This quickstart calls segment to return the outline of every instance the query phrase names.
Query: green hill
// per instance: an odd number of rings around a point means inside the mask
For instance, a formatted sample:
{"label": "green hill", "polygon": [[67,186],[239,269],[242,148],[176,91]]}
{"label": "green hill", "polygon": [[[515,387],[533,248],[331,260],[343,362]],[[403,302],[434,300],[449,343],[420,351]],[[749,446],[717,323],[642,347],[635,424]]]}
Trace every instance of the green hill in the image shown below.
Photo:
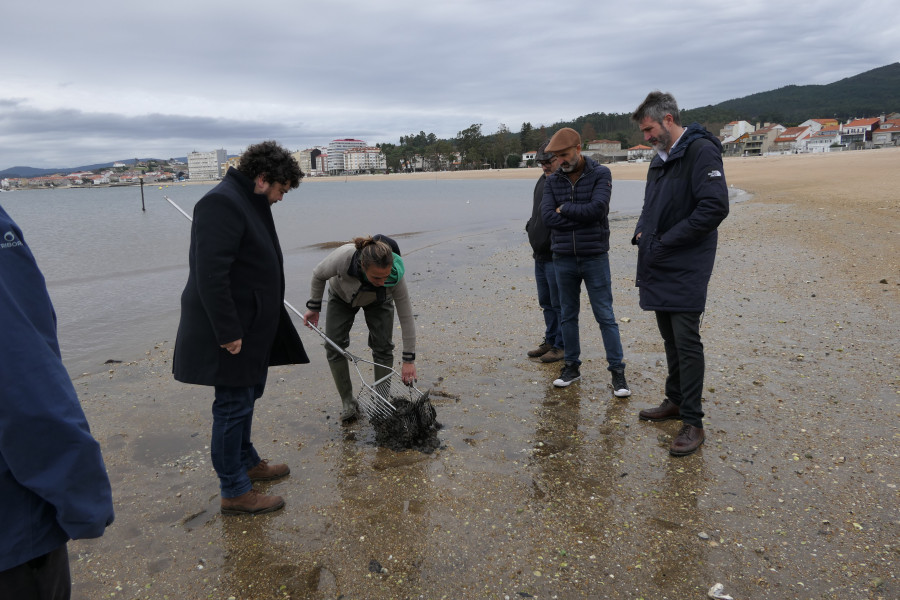
{"label": "green hill", "polygon": [[834,118],[843,121],[859,117],[873,117],[900,110],[900,63],[895,63],[832,83],[823,85],[786,86],[775,90],[753,94],[742,98],[728,100],[714,105],[683,111],[682,122],[696,121],[704,123],[744,120],[752,123],[761,122],[775,122],[788,126],[796,125],[810,118]]}

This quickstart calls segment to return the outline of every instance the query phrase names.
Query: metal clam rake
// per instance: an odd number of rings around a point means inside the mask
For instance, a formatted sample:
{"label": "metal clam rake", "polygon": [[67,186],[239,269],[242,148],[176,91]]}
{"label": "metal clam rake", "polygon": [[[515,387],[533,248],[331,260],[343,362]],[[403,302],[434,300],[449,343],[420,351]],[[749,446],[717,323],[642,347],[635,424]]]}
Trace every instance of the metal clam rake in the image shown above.
{"label": "metal clam rake", "polygon": [[[413,418],[412,411],[399,411],[395,403],[401,401],[408,402],[412,408],[417,408],[429,397],[413,385],[403,383],[401,374],[389,366],[361,358],[342,348],[329,338],[321,330],[311,323],[307,322],[307,326],[320,336],[323,340],[353,364],[359,376],[361,387],[357,396],[358,405],[369,420],[375,424],[400,418],[405,422]],[[361,363],[372,367],[374,373],[379,371],[387,373],[370,384],[359,367]],[[286,307],[302,318],[302,314],[288,302],[284,301]]]}
{"label": "metal clam rake", "polygon": [[[360,378],[361,387],[356,399],[360,408],[369,420],[376,425],[392,421],[400,421],[407,431],[415,430],[414,415],[428,398],[427,394],[420,391],[414,385],[402,383],[402,375],[389,366],[373,362],[359,357],[340,347],[313,324],[307,322],[307,326],[320,336],[327,343],[353,364]],[[360,368],[360,363],[371,365],[374,371],[387,373],[369,385]],[[192,222],[192,217],[167,196],[163,197],[184,216]],[[408,402],[411,410],[399,411],[394,403],[402,401]],[[285,300],[284,305],[302,319],[303,314]]]}

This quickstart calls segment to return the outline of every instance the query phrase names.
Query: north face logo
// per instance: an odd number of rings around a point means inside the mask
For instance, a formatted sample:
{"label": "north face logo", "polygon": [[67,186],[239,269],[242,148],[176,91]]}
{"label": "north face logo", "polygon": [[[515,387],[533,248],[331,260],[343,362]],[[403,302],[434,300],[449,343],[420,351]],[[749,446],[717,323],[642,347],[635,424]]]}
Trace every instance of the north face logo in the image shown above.
{"label": "north face logo", "polygon": [[718,179],[723,177],[723,175],[721,171],[717,170],[712,170],[707,175],[708,179]]}

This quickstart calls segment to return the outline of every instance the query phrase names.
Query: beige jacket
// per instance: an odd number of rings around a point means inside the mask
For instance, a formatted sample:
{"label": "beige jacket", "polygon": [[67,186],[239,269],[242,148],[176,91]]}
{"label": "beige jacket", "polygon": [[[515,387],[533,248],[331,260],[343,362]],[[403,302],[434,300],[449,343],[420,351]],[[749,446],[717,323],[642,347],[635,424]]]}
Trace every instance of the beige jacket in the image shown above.
{"label": "beige jacket", "polygon": [[[348,243],[339,247],[321,261],[314,269],[311,285],[310,300],[306,307],[321,306],[327,281],[331,291],[347,303],[359,306],[365,306],[375,300],[374,293],[370,298],[362,295],[357,297],[361,284],[357,278],[348,274],[350,263],[356,250],[354,244]],[[387,300],[392,300],[401,326],[403,351],[404,356],[415,356],[415,326],[410,298],[405,278],[401,278],[395,286],[385,288]]]}

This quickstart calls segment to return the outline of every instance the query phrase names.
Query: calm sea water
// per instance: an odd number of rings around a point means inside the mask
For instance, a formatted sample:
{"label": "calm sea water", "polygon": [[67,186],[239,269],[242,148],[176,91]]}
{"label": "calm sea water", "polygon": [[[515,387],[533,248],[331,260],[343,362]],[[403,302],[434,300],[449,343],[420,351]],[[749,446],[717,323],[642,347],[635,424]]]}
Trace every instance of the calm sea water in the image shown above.
{"label": "calm sea water", "polygon": [[[106,359],[129,361],[141,358],[156,342],[174,341],[179,315],[179,298],[186,280],[190,223],[163,199],[167,195],[191,215],[193,205],[212,185],[179,185],[143,187],[146,211],[142,211],[140,187],[84,189],[29,190],[0,194],[0,204],[17,221],[45,276],[57,314],[63,360],[72,376],[101,370]],[[417,252],[439,253],[464,237],[489,232],[495,240],[527,242],[523,228],[531,210],[533,188],[536,180],[458,180],[376,181],[360,178],[345,181],[306,181],[272,209],[285,258],[288,302],[301,309],[309,293],[309,277],[314,266],[330,251],[320,244],[345,241],[357,235],[377,233],[401,235],[400,246],[412,270]],[[610,212],[625,216],[640,213],[644,182],[615,181]]]}

